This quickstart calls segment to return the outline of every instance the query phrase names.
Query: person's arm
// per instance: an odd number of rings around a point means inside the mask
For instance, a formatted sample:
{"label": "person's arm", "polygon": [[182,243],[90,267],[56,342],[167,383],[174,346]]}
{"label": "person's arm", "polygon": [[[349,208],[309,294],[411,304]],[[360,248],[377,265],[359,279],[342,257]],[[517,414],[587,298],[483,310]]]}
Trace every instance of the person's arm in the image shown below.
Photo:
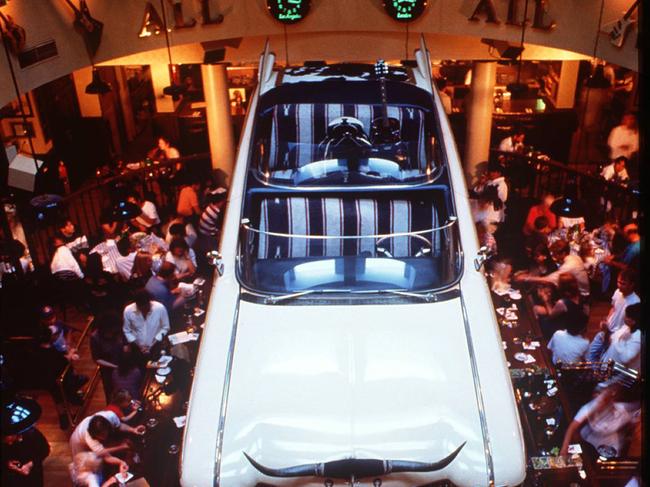
{"label": "person's arm", "polygon": [[568,448],[576,434],[576,433],[581,427],[585,423],[586,417],[579,421],[574,419],[567,428],[559,454],[561,456],[568,456]]}
{"label": "person's arm", "polygon": [[122,422],[119,427],[119,431],[124,433],[128,433],[138,435],[142,435],[146,432],[146,427],[143,425],[139,425],[135,427],[132,427]]}
{"label": "person's arm", "polygon": [[136,338],[134,331],[135,326],[133,324],[131,319],[128,315],[128,313],[125,309],[123,316],[123,333],[125,338],[128,343],[131,343],[135,342]]}
{"label": "person's arm", "polygon": [[564,301],[560,299],[555,304],[551,310],[549,314],[549,317],[554,318],[562,314],[567,312],[568,310]]}
{"label": "person's arm", "polygon": [[170,328],[169,318],[167,311],[164,307],[160,311],[160,328],[159,332],[155,335],[155,340],[159,342],[163,340],[163,339],[167,334]]}
{"label": "person's arm", "polygon": [[641,345],[640,341],[636,340],[630,337],[626,339],[620,339],[612,343],[611,345],[617,353],[621,361],[625,364],[629,363],[633,359],[640,354]]}

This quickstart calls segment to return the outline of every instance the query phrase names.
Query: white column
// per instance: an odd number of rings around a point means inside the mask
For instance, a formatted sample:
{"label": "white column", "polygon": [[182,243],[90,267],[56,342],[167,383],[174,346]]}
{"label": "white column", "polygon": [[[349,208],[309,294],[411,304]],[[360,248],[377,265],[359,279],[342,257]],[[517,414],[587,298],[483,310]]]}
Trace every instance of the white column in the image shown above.
{"label": "white column", "polygon": [[165,87],[170,86],[169,65],[165,63],[160,62],[150,64],[152,83],[155,97],[156,111],[157,113],[170,112],[174,112],[177,105],[173,100],[171,96],[164,95],[163,90]]}
{"label": "white column", "polygon": [[211,159],[213,168],[223,170],[230,177],[233,171],[235,156],[235,150],[234,139],[230,109],[226,68],[225,64],[201,65],[205,99]]}
{"label": "white column", "polygon": [[465,110],[467,119],[464,167],[469,182],[474,175],[476,166],[480,163],[488,160],[489,156],[493,106],[493,100],[496,77],[496,62],[477,62],[473,64],[471,88]]}
{"label": "white column", "polygon": [[577,84],[580,60],[566,60],[562,62],[555,107],[558,109],[569,108],[573,108],[575,104],[575,96]]}

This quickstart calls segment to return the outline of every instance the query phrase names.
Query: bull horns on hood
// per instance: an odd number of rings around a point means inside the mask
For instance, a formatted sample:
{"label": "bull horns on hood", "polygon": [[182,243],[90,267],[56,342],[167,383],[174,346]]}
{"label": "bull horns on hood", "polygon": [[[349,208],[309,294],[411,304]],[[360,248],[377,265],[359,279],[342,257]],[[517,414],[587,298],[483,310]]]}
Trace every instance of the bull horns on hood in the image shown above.
{"label": "bull horns on hood", "polygon": [[296,477],[309,476],[348,479],[352,477],[361,478],[404,472],[431,472],[443,469],[453,461],[467,442],[463,442],[458,448],[440,461],[431,463],[403,460],[353,459],[346,459],[320,463],[306,464],[282,468],[271,468],[258,463],[245,452],[242,452],[248,460],[259,472],[271,477]]}

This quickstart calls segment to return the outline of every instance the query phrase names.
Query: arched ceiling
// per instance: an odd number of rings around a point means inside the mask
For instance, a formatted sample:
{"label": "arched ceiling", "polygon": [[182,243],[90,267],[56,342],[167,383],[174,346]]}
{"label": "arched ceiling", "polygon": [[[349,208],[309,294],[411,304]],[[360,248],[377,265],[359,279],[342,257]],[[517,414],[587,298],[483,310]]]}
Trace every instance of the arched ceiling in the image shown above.
{"label": "arched ceiling", "polygon": [[[311,12],[302,22],[286,27],[289,61],[296,63],[307,59],[370,60],[378,58],[404,59],[407,41],[406,24],[395,22],[384,13],[381,0],[312,0]],[[542,19],[545,23],[556,22],[553,30],[526,28],[524,59],[579,59],[592,56],[597,42],[597,57],[637,71],[636,26],[632,27],[623,48],[615,48],[606,33],[597,33],[601,1],[604,1],[602,30],[607,30],[609,24],[622,16],[634,0],[528,0],[531,20],[536,7],[545,8]],[[216,44],[227,40],[226,60],[235,63],[256,61],[266,37],[270,37],[279,62],[284,62],[286,55],[284,47],[285,26],[272,19],[266,9],[266,0],[207,0],[211,16],[224,15],[221,24],[202,24],[202,5],[206,0],[172,0],[181,3],[185,20],[197,19],[195,27],[173,30],[170,35],[175,63],[202,62],[204,43]],[[502,40],[519,45],[522,28],[507,23],[508,8],[514,4],[522,14],[525,0],[492,0],[500,23],[486,22],[483,14],[476,22],[468,20],[479,4],[489,0],[428,0],[428,7],[420,18],[409,24],[408,49],[411,57],[420,33],[424,33],[433,59],[489,59],[488,46],[480,42],[481,37]],[[14,21],[26,29],[27,48],[54,39],[59,53],[57,57],[24,69],[12,58],[21,90],[26,91],[90,64],[81,36],[72,27],[74,15],[65,0],[9,0],[0,10],[13,17]],[[166,63],[164,34],[139,38],[147,0],[87,0],[91,15],[104,23],[103,37],[95,61],[102,64],[139,64]],[[0,106],[15,97],[6,62],[0,62]],[[171,0],[165,0],[169,20],[172,25]],[[154,0],[150,3],[160,13],[160,0]]]}

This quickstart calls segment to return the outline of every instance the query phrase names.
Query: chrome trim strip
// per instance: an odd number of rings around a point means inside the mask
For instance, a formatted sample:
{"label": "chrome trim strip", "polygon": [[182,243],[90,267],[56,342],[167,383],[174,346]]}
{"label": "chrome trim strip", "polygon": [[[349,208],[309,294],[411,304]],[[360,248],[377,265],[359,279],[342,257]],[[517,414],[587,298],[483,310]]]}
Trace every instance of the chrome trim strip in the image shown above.
{"label": "chrome trim strip", "polygon": [[338,236],[334,235],[316,235],[294,234],[289,234],[277,232],[262,231],[242,222],[241,227],[252,232],[265,235],[281,237],[310,239],[323,240],[334,239],[338,240],[345,239],[355,239],[372,238],[376,239],[383,238],[402,237],[426,234],[436,231],[447,229],[457,222],[457,217],[451,216],[448,222],[442,226],[434,228],[410,232],[400,232],[389,234],[363,235],[342,235]]}
{"label": "chrome trim strip", "polygon": [[488,480],[488,486],[493,487],[495,484],[494,467],[493,463],[491,443],[490,442],[482,391],[471,333],[468,317],[462,290],[460,296],[461,306],[468,349],[472,371],[474,386],[482,433],[486,463]]}
{"label": "chrome trim strip", "polygon": [[225,419],[227,411],[228,397],[233,364],[235,345],[237,332],[239,308],[241,300],[240,296],[238,296],[232,324],[231,336],[226,365],[226,370],[223,387],[217,436],[214,478],[213,487],[219,487],[220,483],[220,472],[222,457],[223,437],[225,425]]}

